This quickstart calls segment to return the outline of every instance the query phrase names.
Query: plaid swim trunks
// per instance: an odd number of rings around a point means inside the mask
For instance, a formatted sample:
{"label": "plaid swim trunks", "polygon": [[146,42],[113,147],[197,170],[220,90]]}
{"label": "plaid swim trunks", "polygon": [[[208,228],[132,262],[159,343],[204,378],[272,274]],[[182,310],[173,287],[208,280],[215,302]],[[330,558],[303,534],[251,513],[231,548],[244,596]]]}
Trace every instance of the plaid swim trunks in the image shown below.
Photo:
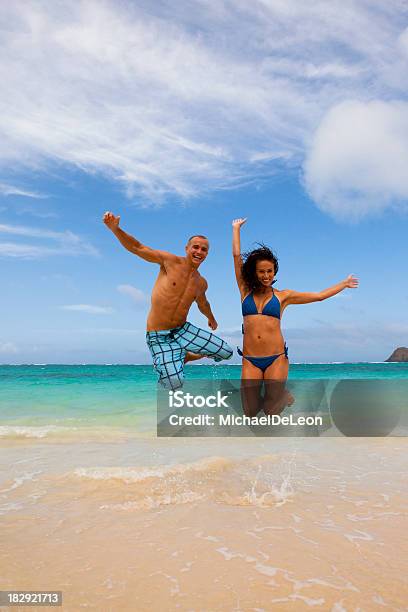
{"label": "plaid swim trunks", "polygon": [[184,379],[184,360],[187,352],[190,352],[212,358],[217,362],[231,358],[233,351],[227,343],[214,334],[186,322],[183,326],[167,330],[151,331],[146,333],[146,340],[153,359],[153,364],[159,376],[159,383],[167,389],[173,390],[182,387]]}

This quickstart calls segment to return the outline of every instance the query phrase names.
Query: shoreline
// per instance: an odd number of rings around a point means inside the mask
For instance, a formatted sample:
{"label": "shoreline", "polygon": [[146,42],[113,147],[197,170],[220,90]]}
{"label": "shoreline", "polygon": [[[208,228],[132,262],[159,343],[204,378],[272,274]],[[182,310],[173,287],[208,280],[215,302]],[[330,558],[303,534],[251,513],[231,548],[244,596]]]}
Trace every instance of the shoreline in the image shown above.
{"label": "shoreline", "polygon": [[0,471],[0,510],[3,525],[1,557],[4,589],[35,589],[44,584],[63,591],[63,606],[70,611],[83,606],[99,609],[131,609],[202,610],[233,610],[239,596],[239,609],[269,609],[273,603],[280,610],[332,609],[403,609],[408,593],[404,577],[408,569],[408,558],[401,548],[401,536],[406,526],[406,469],[400,462],[406,455],[406,439],[311,439],[166,439],[60,445],[39,440],[33,445],[0,447],[1,465],[11,467]]}

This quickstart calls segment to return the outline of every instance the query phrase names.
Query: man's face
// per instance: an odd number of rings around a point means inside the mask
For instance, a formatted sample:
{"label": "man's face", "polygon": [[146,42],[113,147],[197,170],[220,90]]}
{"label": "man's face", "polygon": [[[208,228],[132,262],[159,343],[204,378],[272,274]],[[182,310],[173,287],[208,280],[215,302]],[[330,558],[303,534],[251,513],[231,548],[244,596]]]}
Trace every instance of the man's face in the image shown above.
{"label": "man's face", "polygon": [[191,262],[194,267],[198,268],[202,262],[206,259],[209,249],[209,243],[207,239],[196,236],[192,238],[189,242],[186,247],[186,253],[187,259]]}

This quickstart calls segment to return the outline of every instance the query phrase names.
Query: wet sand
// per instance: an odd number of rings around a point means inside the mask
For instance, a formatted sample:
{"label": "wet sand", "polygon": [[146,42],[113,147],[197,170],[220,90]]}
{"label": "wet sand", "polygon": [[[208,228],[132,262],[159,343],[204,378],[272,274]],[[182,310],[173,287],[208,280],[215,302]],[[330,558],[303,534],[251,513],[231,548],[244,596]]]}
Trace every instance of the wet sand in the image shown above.
{"label": "wet sand", "polygon": [[200,611],[249,610],[361,610],[406,610],[408,557],[406,541],[407,477],[407,445],[404,439],[209,439],[159,440],[130,438],[114,442],[29,442],[22,440],[2,442],[0,497],[3,589],[63,590],[64,609],[75,610],[84,607],[101,610],[195,610]]}

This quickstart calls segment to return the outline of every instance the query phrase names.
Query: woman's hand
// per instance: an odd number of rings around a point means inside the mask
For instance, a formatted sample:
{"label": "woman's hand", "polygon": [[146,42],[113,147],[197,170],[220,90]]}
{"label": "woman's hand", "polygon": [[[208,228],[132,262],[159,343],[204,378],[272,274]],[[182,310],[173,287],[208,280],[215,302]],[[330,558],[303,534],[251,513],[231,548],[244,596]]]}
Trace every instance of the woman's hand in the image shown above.
{"label": "woman's hand", "polygon": [[344,284],[345,282],[345,287],[350,288],[357,288],[359,284],[359,280],[352,274],[351,274],[345,279]]}
{"label": "woman's hand", "polygon": [[248,218],[239,218],[232,221],[232,225],[234,229],[236,228],[240,229],[242,225],[246,223],[247,219]]}

